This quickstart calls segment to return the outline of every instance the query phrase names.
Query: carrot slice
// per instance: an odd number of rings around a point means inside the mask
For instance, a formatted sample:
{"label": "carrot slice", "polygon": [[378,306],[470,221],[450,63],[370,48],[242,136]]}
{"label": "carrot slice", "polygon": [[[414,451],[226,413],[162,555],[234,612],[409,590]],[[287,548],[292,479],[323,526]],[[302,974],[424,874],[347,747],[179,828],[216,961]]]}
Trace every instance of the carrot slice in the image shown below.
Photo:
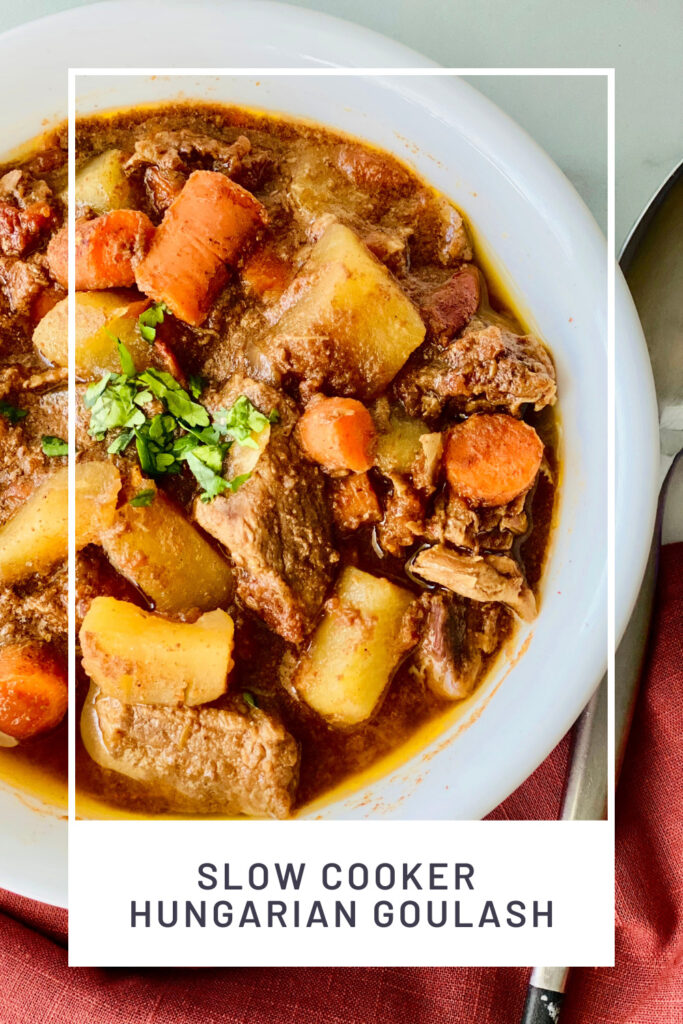
{"label": "carrot slice", "polygon": [[[76,225],[75,287],[77,291],[124,287],[129,287],[135,283],[134,265],[142,258],[154,234],[155,227],[142,211],[120,209],[89,220],[80,220]],[[62,228],[52,239],[47,250],[47,258],[51,274],[62,287],[67,288],[68,266],[68,245],[66,228]]]}
{"label": "carrot slice", "polygon": [[378,499],[367,472],[352,474],[332,481],[332,503],[333,517],[336,524],[342,532],[351,532],[366,524],[379,522],[383,516]]}
{"label": "carrot slice", "polygon": [[39,644],[11,643],[0,648],[0,731],[18,740],[26,739],[53,728],[60,722],[66,712],[68,699],[67,676],[63,665],[48,648]]}
{"label": "carrot slice", "polygon": [[535,479],[542,461],[544,446],[536,432],[531,426],[506,414],[477,414],[456,425],[449,433],[444,456],[447,480],[451,489],[458,495],[477,505],[492,506],[503,505],[529,490]]}
{"label": "carrot slice", "polygon": [[300,442],[309,458],[319,463],[328,471],[350,470],[356,472],[366,472],[373,464],[371,452],[376,433],[372,417],[360,401],[349,398],[334,397],[321,399],[308,407],[298,424]]}
{"label": "carrot slice", "polygon": [[197,327],[206,318],[214,298],[227,279],[225,263],[233,267],[244,253],[247,244],[268,219],[265,209],[253,195],[219,172],[196,171],[191,174],[179,195],[167,210],[148,253],[136,269],[136,278],[139,289],[156,301],[164,301],[177,318]]}

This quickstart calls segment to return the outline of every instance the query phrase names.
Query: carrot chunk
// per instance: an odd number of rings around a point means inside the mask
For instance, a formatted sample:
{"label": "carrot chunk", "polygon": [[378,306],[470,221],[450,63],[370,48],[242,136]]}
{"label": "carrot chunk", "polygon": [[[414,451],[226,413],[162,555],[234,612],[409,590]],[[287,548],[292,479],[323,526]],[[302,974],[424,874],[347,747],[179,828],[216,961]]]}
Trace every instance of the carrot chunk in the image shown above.
{"label": "carrot chunk", "polygon": [[241,270],[241,278],[257,296],[268,299],[277,298],[285,289],[289,283],[292,276],[292,270],[287,262],[277,255],[273,248],[263,245],[248,257]]}
{"label": "carrot chunk", "polygon": [[359,400],[348,398],[334,397],[321,399],[308,407],[298,424],[300,442],[308,457],[330,471],[350,470],[354,472],[366,472],[373,464],[371,451],[376,435],[374,424],[369,412]]}
{"label": "carrot chunk", "polygon": [[506,414],[477,414],[458,424],[449,432],[444,458],[448,483],[455,493],[476,505],[493,506],[506,504],[527,491],[533,484],[541,464],[544,446],[536,432],[531,426]]}
{"label": "carrot chunk", "polygon": [[[135,210],[119,209],[90,220],[82,220],[76,223],[75,287],[77,291],[124,287],[129,287],[135,283],[134,265],[141,259],[150,243],[156,229],[145,213]],[[62,287],[67,288],[68,266],[68,244],[66,228],[62,228],[52,239],[47,250],[47,258],[51,274]]]}
{"label": "carrot chunk", "polygon": [[0,730],[15,739],[23,740],[54,728],[61,720],[66,712],[68,699],[67,676],[63,665],[48,648],[40,644],[10,643],[0,648]]}
{"label": "carrot chunk", "polygon": [[367,472],[352,474],[332,481],[332,507],[335,524],[344,532],[352,532],[364,524],[377,523],[382,519],[382,513],[378,499]]}
{"label": "carrot chunk", "polygon": [[167,210],[147,255],[136,268],[137,286],[154,301],[163,301],[180,320],[195,326],[200,325],[207,316],[213,300],[227,279],[226,265],[235,266],[252,237],[268,221],[265,209],[253,195],[219,172],[194,171],[180,193]]}

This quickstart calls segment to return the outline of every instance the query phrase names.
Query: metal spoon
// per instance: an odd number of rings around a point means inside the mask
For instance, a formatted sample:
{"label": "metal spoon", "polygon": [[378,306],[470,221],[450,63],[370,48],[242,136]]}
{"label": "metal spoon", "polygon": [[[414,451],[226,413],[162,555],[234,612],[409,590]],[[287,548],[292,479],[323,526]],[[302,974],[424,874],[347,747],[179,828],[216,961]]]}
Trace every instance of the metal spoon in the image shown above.
{"label": "metal spoon", "polygon": [[[646,210],[622,249],[620,263],[636,304],[648,345],[654,375],[660,414],[660,445],[662,457],[662,479],[655,530],[646,569],[634,610],[615,656],[615,772],[618,780],[636,700],[651,621],[661,537],[661,527],[667,488],[672,478],[676,461],[683,455],[683,163],[664,184]],[[605,678],[577,722],[569,776],[561,814],[563,820],[599,819],[605,815],[607,796],[606,726],[607,686]],[[568,967],[537,967],[532,970],[521,1024],[557,1024],[569,971]]]}

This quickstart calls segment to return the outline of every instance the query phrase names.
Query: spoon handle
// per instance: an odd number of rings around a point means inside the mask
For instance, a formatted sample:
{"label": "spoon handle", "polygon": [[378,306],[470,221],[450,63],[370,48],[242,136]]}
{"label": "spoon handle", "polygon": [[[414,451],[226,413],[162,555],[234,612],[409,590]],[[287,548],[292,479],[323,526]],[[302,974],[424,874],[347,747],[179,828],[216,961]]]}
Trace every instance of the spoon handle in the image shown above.
{"label": "spoon handle", "polygon": [[529,985],[524,1009],[520,1024],[556,1024],[559,1020],[564,994],[556,992],[550,989],[540,988],[533,985]]}

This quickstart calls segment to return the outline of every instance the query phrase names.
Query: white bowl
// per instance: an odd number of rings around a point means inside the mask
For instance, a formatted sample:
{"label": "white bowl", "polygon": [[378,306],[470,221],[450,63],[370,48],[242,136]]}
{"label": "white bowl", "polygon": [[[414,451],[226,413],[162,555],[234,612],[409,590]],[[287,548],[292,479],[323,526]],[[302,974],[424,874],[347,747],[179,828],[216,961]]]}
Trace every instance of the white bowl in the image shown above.
{"label": "white bowl", "polygon": [[[371,141],[398,154],[456,202],[467,215],[522,308],[553,351],[558,371],[564,467],[559,519],[544,580],[541,613],[533,626],[517,632],[513,661],[498,666],[463,714],[416,755],[377,780],[314,811],[319,817],[481,818],[533,771],[573,723],[605,671],[607,644],[607,425],[606,246],[594,221],[566,178],[524,132],[470,86],[454,77],[273,77],[251,74],[236,76],[80,79],[78,91],[79,113],[184,96],[253,106],[308,117]],[[430,67],[423,58],[373,33],[307,10],[246,0],[223,3],[165,4],[161,22],[155,4],[115,1],[74,10],[23,27],[0,39],[0,60],[14,82],[12,123],[5,131],[5,145],[24,140],[65,109],[66,65],[146,67],[152,52],[168,67],[250,68],[333,65],[364,67]],[[656,487],[656,409],[645,344],[628,294],[619,276],[616,291],[619,360],[616,367],[618,480],[615,549],[621,553],[616,593],[616,631],[623,631],[642,574],[652,525]],[[0,793],[0,812],[14,841],[0,853],[1,883],[24,893],[64,903],[63,875],[40,888],[36,865],[21,858],[35,831],[35,815],[10,793]],[[63,864],[65,829],[57,822],[41,830],[38,840],[45,863]],[[35,52],[48,55],[39,72],[35,71]]]}

